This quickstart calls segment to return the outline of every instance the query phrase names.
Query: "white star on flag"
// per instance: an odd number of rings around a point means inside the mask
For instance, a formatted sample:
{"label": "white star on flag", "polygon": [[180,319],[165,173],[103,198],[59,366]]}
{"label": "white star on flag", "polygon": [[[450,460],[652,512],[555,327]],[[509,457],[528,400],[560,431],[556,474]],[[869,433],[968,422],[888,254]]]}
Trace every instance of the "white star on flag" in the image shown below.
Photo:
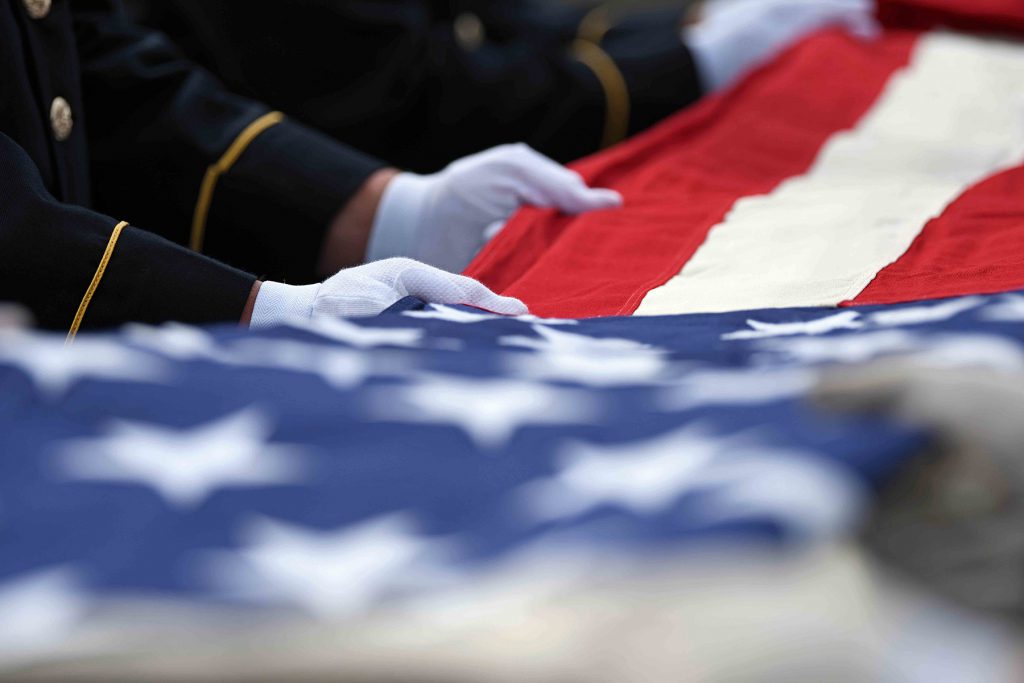
{"label": "white star on flag", "polygon": [[218,359],[223,354],[211,334],[200,328],[174,323],[168,323],[158,326],[135,324],[127,325],[124,329],[124,336],[129,343],[177,360]]}
{"label": "white star on flag", "polygon": [[640,385],[664,382],[670,364],[662,353],[648,352],[592,354],[561,352],[540,353],[509,353],[504,355],[504,364],[509,371],[519,376],[535,380],[562,381],[597,387]]}
{"label": "white star on flag", "polygon": [[460,428],[482,449],[493,449],[504,445],[516,431],[525,426],[579,424],[593,423],[600,415],[600,404],[594,394],[582,390],[554,387],[528,381],[497,379],[477,379],[462,377],[425,375],[408,385],[379,388],[371,398],[369,409],[375,419],[400,422],[450,425]]}
{"label": "white star on flag", "polygon": [[204,360],[215,361],[229,366],[289,370],[314,374],[335,388],[346,389],[358,385],[372,374],[370,357],[352,350],[284,339],[256,339],[248,337],[239,338],[220,347],[211,335],[202,329],[178,324],[168,324],[158,327],[130,324],[125,333],[131,343],[178,360]]}
{"label": "white star on flag", "polygon": [[809,537],[845,530],[858,516],[866,498],[859,485],[832,465],[811,455],[758,447],[745,436],[715,437],[702,427],[690,426],[647,441],[602,446],[578,443],[568,446],[561,455],[562,468],[551,477],[527,484],[518,491],[517,500],[529,518],[539,521],[556,521],[580,516],[606,505],[646,515],[664,512],[687,493],[707,492],[707,500],[693,514],[705,521],[725,521],[764,516],[785,519]]}
{"label": "white star on flag", "polygon": [[410,515],[395,513],[335,530],[324,531],[300,527],[267,518],[258,518],[246,525],[241,534],[241,548],[236,552],[219,551],[211,554],[205,566],[207,580],[230,596],[260,602],[278,602],[295,605],[321,618],[336,618],[363,611],[394,591],[444,580],[443,560],[451,551],[449,539],[428,539],[418,534]]}
{"label": "white star on flag", "polygon": [[50,398],[56,398],[65,393],[72,385],[85,378],[113,381],[148,382],[162,382],[169,376],[169,369],[166,363],[148,354],[96,338],[80,338],[70,346],[55,337],[15,332],[0,335],[0,362],[18,367],[31,378],[40,392]]}
{"label": "white star on flag", "polygon": [[532,315],[526,315],[513,317],[490,313],[463,310],[440,304],[429,304],[421,311],[404,311],[402,315],[413,318],[445,321],[454,323],[469,324],[493,320],[513,320],[525,323],[534,323],[544,325],[576,325],[578,321],[570,319],[540,318]]}
{"label": "white star on flag", "polygon": [[868,315],[869,320],[874,324],[881,326],[892,326],[915,325],[947,321],[962,313],[980,307],[985,300],[980,297],[966,297],[948,301],[933,305],[908,307],[874,312]]}
{"label": "white star on flag", "polygon": [[373,373],[370,355],[343,348],[336,348],[290,340],[244,338],[238,340],[229,346],[222,360],[226,364],[241,367],[251,367],[289,370],[314,374],[335,388],[346,389],[359,385]]}
{"label": "white star on flag", "polygon": [[346,344],[353,347],[363,349],[390,346],[420,348],[425,333],[422,329],[408,328],[378,328],[361,326],[342,319],[320,317],[300,324],[292,320],[287,324],[294,329],[310,331],[328,339]]}
{"label": "white star on flag", "polygon": [[804,394],[814,385],[815,375],[807,370],[796,368],[766,370],[765,369],[733,369],[699,370],[686,375],[661,393],[658,402],[660,408],[667,411],[687,410],[698,406],[717,405],[749,405],[766,403],[796,397]]}
{"label": "white star on flag", "polygon": [[646,344],[627,339],[594,337],[533,325],[532,329],[538,336],[506,336],[499,339],[501,345],[532,350],[539,353],[527,354],[509,354],[505,356],[505,366],[513,373],[535,380],[563,381],[597,387],[636,384],[645,384],[662,381],[669,365],[664,351]]}
{"label": "white star on flag", "polygon": [[983,311],[982,316],[985,320],[996,322],[1020,322],[1024,321],[1024,296],[1013,294],[1009,294],[1002,297],[995,303],[991,304]]}
{"label": "white star on flag", "polygon": [[660,350],[647,344],[627,339],[595,337],[562,331],[534,324],[530,327],[537,335],[536,337],[522,336],[506,336],[499,339],[501,345],[546,352],[602,354],[645,351],[656,352]]}
{"label": "white star on flag", "polygon": [[920,349],[920,340],[912,334],[899,330],[886,330],[857,334],[817,338],[812,337],[770,340],[762,343],[760,349],[779,354],[793,362],[810,364],[821,363],[861,363],[880,356],[909,352]]}
{"label": "white star on flag", "polygon": [[751,329],[724,334],[721,338],[726,341],[759,339],[775,337],[803,335],[820,335],[839,330],[853,330],[863,328],[863,323],[858,321],[859,315],[856,311],[844,311],[837,314],[810,321],[783,323],[770,323],[750,319],[746,322]]}
{"label": "white star on flag", "polygon": [[926,338],[919,351],[913,354],[915,361],[937,367],[975,367],[1006,371],[1019,371],[1024,369],[1024,353],[1014,340],[997,335],[975,334],[947,334]]}
{"label": "white star on flag", "polygon": [[916,361],[934,366],[953,367],[975,366],[1006,370],[1016,370],[1024,367],[1024,354],[1013,340],[996,335],[963,334],[918,335],[900,330],[884,330],[867,333],[820,338],[801,338],[772,340],[762,343],[762,348],[794,362],[806,364],[837,363],[863,363],[880,357],[898,355],[912,355]]}
{"label": "white star on flag", "polygon": [[121,421],[113,421],[102,436],[66,441],[61,445],[56,463],[60,475],[70,481],[108,481],[150,487],[172,505],[183,508],[196,508],[217,490],[230,487],[259,487],[292,484],[303,480],[304,462],[298,448],[267,444],[272,428],[267,419],[255,410],[247,409],[189,429],[173,429],[152,424]]}

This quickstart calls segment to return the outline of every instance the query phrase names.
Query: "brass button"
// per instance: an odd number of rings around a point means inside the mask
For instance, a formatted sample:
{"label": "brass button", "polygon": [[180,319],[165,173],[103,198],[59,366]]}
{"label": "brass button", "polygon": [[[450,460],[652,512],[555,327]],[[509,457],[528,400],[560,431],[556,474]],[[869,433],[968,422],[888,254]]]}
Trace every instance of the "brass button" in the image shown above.
{"label": "brass button", "polygon": [[477,15],[470,13],[462,13],[455,18],[453,25],[453,29],[456,40],[463,49],[471,52],[480,48],[484,42],[486,35],[486,31],[483,23]]}
{"label": "brass button", "polygon": [[49,13],[51,8],[52,0],[23,0],[25,8],[30,17],[37,20],[45,18]]}
{"label": "brass button", "polygon": [[62,97],[56,97],[53,101],[51,106],[50,115],[52,130],[55,138],[59,141],[63,141],[69,138],[71,134],[73,126],[73,119],[71,105]]}

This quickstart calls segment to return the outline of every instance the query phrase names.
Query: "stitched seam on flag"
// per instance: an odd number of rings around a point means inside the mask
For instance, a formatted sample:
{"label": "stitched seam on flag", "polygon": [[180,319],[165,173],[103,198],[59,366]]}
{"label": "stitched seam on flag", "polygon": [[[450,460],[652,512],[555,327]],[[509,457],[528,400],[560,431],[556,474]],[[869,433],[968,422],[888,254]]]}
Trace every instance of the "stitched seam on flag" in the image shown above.
{"label": "stitched seam on flag", "polygon": [[606,107],[605,125],[602,137],[602,147],[608,147],[624,139],[628,132],[630,113],[630,102],[628,86],[622,72],[611,57],[599,46],[589,41],[577,39],[573,43],[572,51],[577,60],[586,66],[595,74],[605,93]]}
{"label": "stitched seam on flag", "polygon": [[666,284],[679,273],[689,259],[696,253],[687,249],[685,257],[680,257],[664,269],[654,278],[650,280],[640,288],[636,290],[618,310],[615,315],[632,315],[650,291]]}
{"label": "stitched seam on flag", "polygon": [[198,253],[202,251],[205,236],[206,224],[215,189],[220,176],[228,172],[251,143],[261,134],[284,119],[284,114],[275,111],[266,114],[253,121],[241,132],[218,161],[208,167],[201,185],[193,217],[190,238],[190,248]]}
{"label": "stitched seam on flag", "polygon": [[124,228],[129,224],[122,220],[114,227],[98,266],[76,312],[65,341],[66,345],[73,342],[78,332],[90,303],[102,279],[120,235]]}

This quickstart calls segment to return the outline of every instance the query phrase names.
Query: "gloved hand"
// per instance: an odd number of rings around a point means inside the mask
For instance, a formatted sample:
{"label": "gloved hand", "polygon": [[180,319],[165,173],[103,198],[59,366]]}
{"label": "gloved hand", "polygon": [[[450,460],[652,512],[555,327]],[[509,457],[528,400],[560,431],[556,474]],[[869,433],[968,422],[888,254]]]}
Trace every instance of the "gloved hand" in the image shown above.
{"label": "gloved hand", "polygon": [[705,89],[716,92],[729,86],[750,69],[769,60],[794,43],[816,31],[831,26],[842,26],[856,35],[866,38],[877,36],[879,28],[873,14],[875,0],[712,0],[705,4],[701,20],[683,29],[683,40],[691,49]]}
{"label": "gloved hand", "polygon": [[485,235],[486,228],[506,220],[523,204],[556,208],[571,214],[617,207],[622,204],[622,196],[610,189],[590,189],[579,175],[522,144],[499,146],[454,162],[440,172],[430,175],[401,173],[392,180],[385,191],[375,218],[367,253],[367,261],[397,256],[410,257],[450,271],[460,272],[493,234]]}
{"label": "gloved hand", "polygon": [[528,312],[527,307],[517,299],[497,295],[481,283],[468,277],[452,274],[407,258],[393,258],[343,270],[320,284],[297,286],[269,281],[262,283],[253,308],[250,329],[261,329],[296,320],[308,320],[314,317],[356,317],[377,315],[405,296],[414,296],[431,303],[464,304],[505,315],[522,315]]}

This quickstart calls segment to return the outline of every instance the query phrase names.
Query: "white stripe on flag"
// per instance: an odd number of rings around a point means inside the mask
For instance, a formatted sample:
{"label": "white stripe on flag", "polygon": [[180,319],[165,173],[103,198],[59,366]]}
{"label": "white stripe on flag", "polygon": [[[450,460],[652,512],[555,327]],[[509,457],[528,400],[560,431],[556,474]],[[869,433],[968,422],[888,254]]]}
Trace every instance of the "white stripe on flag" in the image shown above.
{"label": "white stripe on flag", "polygon": [[634,315],[655,315],[781,307],[836,305],[861,293],[881,269],[901,257],[925,225],[972,184],[1024,160],[1024,48],[1020,44],[936,32],[920,38],[909,66],[893,77],[871,111],[850,131],[837,132],[824,146],[808,174],[788,179],[769,194],[740,199],[676,276],[648,293]]}

